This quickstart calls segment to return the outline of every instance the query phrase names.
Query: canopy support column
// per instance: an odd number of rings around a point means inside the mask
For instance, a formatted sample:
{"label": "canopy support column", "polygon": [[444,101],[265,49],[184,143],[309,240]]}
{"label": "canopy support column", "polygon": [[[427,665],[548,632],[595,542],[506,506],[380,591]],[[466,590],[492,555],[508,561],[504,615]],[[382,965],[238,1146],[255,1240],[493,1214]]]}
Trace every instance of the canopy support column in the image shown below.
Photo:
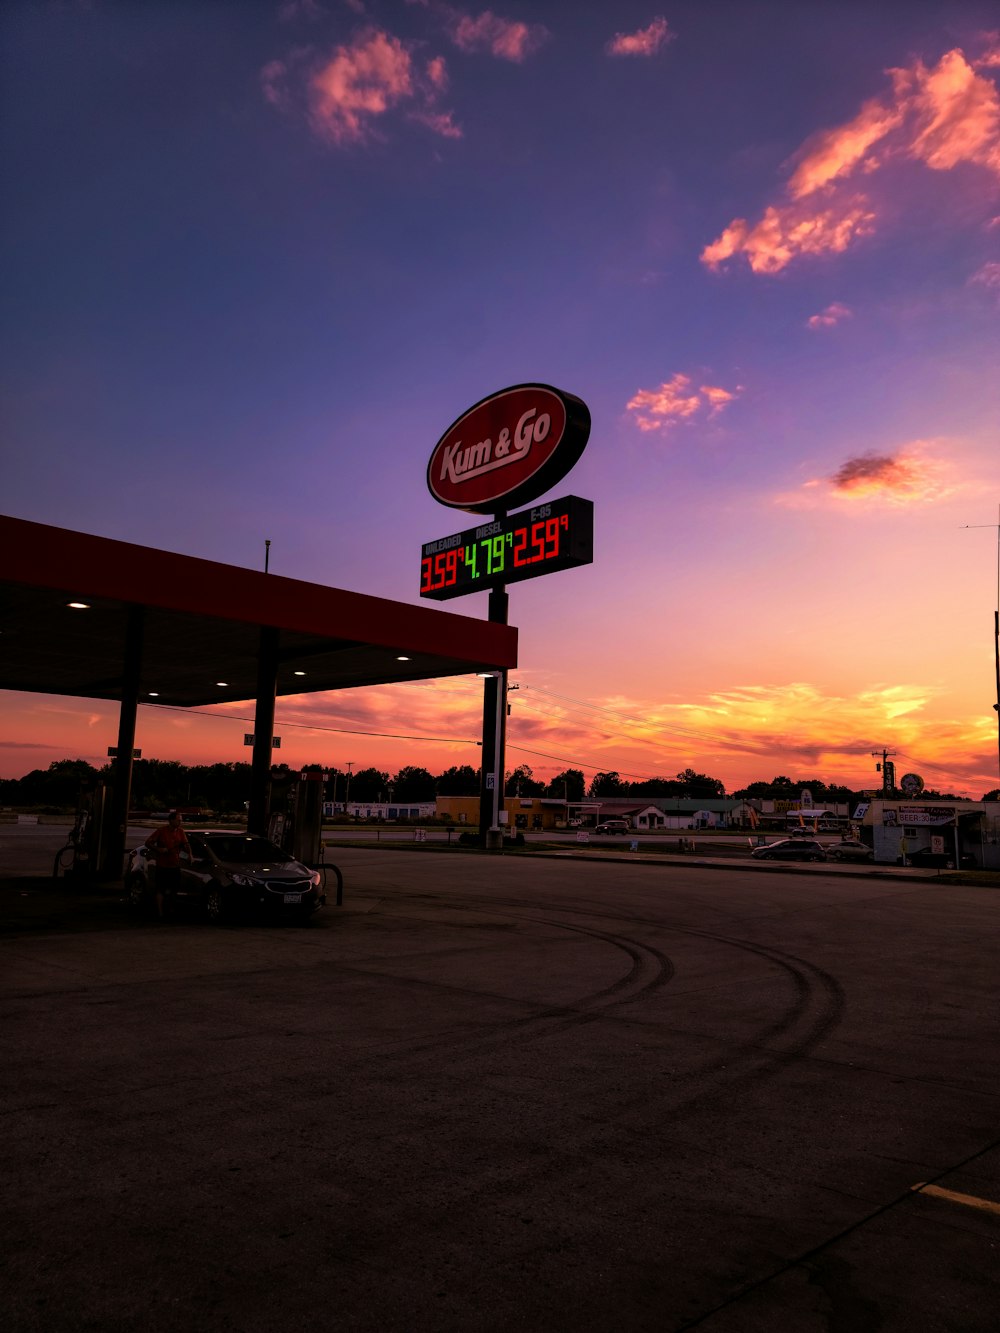
{"label": "canopy support column", "polygon": [[270,810],[270,777],[278,666],[279,631],[273,627],[261,626],[259,640],[254,737],[247,829],[249,833],[267,836]]}
{"label": "canopy support column", "polygon": [[98,856],[99,877],[106,879],[118,879],[123,875],[137,714],[144,636],[145,609],[138,605],[130,605],[128,609],[123,660],[121,698],[117,747],[112,784],[111,806],[103,848]]}

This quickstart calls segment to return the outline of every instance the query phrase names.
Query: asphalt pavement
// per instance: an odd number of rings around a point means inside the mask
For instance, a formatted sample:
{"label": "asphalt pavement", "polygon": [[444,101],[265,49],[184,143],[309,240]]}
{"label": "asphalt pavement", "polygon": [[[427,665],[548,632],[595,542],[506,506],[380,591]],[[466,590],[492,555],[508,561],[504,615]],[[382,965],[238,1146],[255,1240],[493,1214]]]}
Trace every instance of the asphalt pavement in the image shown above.
{"label": "asphalt pavement", "polygon": [[159,926],[129,913],[114,886],[88,890],[37,875],[0,878],[0,1001],[4,1017],[0,1315],[10,1330],[429,1330],[621,1331],[705,1329],[713,1333],[997,1330],[1000,1304],[1000,1056],[993,949],[1000,907],[996,890],[929,877],[843,874],[840,867],[762,868],[598,858],[492,856],[386,848],[336,850],[345,875],[345,906],[325,909],[309,926],[211,927],[195,919]]}

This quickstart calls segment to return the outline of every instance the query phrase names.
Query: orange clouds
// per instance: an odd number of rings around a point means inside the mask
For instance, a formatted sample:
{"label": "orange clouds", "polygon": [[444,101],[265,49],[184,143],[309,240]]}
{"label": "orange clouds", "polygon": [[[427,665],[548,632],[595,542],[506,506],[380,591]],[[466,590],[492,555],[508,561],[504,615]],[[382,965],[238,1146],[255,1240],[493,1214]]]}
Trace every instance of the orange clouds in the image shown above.
{"label": "orange clouds", "polygon": [[1000,176],[1000,95],[994,83],[976,70],[993,66],[992,53],[971,64],[958,48],[945,54],[932,70],[917,59],[909,68],[890,71],[892,96],[867,101],[851,122],[815,135],[802,149],[786,190],[790,202],[768,206],[756,225],[737,217],[701,254],[702,263],[713,270],[742,253],[754,273],[776,274],[799,256],[843,253],[854,241],[873,232],[879,211],[867,196],[848,184],[854,177],[870,175],[897,157],[918,161],[933,170],[950,170],[962,164],[973,165]]}
{"label": "orange clouds", "polygon": [[799,163],[788,184],[788,191],[794,199],[801,199],[842,176],[849,174],[861,164],[867,172],[873,170],[878,162],[870,153],[872,147],[902,122],[902,111],[898,108],[886,108],[874,100],[864,105],[859,115],[845,126],[822,132],[812,140],[807,150],[803,151]]}
{"label": "orange clouds", "polygon": [[809,478],[797,491],[779,493],[773,502],[787,509],[814,509],[831,505],[886,505],[897,508],[936,503],[949,499],[961,488],[963,482],[949,480],[957,475],[955,463],[933,455],[932,444],[924,441],[915,441],[892,452],[857,454],[844,461],[831,476]]}
{"label": "orange clouds", "polygon": [[714,416],[728,405],[742,389],[739,385],[733,392],[717,386],[705,385],[692,391],[690,377],[679,373],[655,390],[639,390],[628,403],[626,410],[635,413],[635,424],[644,432],[655,431],[692,417],[707,409],[709,416]]}
{"label": "orange clouds", "polygon": [[608,53],[615,56],[653,56],[668,42],[674,39],[675,34],[670,33],[666,19],[657,16],[648,27],[631,34],[618,33],[608,44],[607,49]]}
{"label": "orange clouds", "polygon": [[[369,26],[357,33],[349,43],[339,45],[328,58],[317,58],[313,47],[297,47],[284,58],[267,62],[260,71],[261,90],[266,101],[282,112],[291,113],[305,99],[303,110],[314,133],[336,147],[354,146],[384,137],[380,129],[394,110],[445,138],[460,138],[463,132],[452,111],[441,108],[439,100],[450,84],[446,63],[441,54],[417,61],[414,43],[406,44],[386,30]],[[456,48],[466,54],[484,51],[499,59],[519,64],[539,49],[550,34],[541,25],[503,19],[487,10],[474,17],[444,4],[432,4],[425,0],[408,1],[432,12]],[[281,14],[286,21],[314,16],[313,6],[305,1],[286,5]]]}
{"label": "orange clouds", "polygon": [[912,496],[914,491],[926,489],[923,471],[916,460],[902,456],[866,455],[847,460],[830,479],[834,491],[853,497],[867,497],[874,494],[886,494]]}
{"label": "orange clouds", "polygon": [[955,50],[945,55],[934,70],[928,71],[920,62],[909,71],[894,71],[897,94],[913,111],[915,132],[909,147],[910,154],[936,170],[948,170],[963,162],[976,163],[1000,175],[1000,95],[992,82],[974,72],[960,51]]}
{"label": "orange clouds", "polygon": [[805,254],[842,253],[857,236],[871,234],[876,215],[860,196],[854,199],[834,202],[828,208],[818,209],[793,205],[782,208],[769,207],[758,224],[751,228],[745,219],[735,219],[717,241],[705,248],[701,257],[706,266],[714,270],[727,260],[740,253],[745,253],[753,272],[771,274],[779,272],[796,257]]}

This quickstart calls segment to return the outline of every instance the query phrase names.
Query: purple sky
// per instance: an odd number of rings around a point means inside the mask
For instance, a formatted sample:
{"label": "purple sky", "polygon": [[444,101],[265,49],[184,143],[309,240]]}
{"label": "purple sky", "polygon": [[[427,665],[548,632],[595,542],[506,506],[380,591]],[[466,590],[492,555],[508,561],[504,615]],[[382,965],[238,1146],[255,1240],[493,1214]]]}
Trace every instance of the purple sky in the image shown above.
{"label": "purple sky", "polygon": [[[451,421],[485,394],[528,379],[554,383],[587,401],[594,421],[590,447],[556,492],[595,500],[596,563],[511,589],[511,619],[522,631],[509,759],[547,777],[567,766],[669,776],[689,765],[735,786],[782,772],[864,786],[876,780],[870,751],[888,745],[929,784],[977,796],[998,784],[992,636],[1000,495],[1000,16],[994,3],[536,4],[485,9],[426,1],[255,3],[13,3],[0,13],[0,163],[3,173],[3,512],[254,568],[271,539],[271,569],[291,576],[416,602],[421,544],[469,525],[429,497],[423,476],[432,446]],[[443,767],[476,760],[478,682],[471,680],[280,703],[295,761]],[[0,774],[12,776],[68,755],[101,760],[114,737],[113,708],[0,694]],[[242,759],[242,722],[143,711],[137,744],[162,759]],[[453,747],[350,736],[350,729],[454,736]],[[485,616],[481,594],[449,608]]]}

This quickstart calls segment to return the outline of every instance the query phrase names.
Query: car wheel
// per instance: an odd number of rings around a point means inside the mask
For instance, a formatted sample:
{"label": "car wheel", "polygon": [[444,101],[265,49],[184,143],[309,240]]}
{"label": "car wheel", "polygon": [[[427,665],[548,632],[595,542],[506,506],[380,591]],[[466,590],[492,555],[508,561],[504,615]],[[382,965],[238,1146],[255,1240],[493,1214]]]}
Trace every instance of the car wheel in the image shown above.
{"label": "car wheel", "polygon": [[208,890],[205,899],[205,908],[208,919],[214,924],[220,924],[225,920],[227,913],[227,907],[225,895],[221,888],[213,887]]}

